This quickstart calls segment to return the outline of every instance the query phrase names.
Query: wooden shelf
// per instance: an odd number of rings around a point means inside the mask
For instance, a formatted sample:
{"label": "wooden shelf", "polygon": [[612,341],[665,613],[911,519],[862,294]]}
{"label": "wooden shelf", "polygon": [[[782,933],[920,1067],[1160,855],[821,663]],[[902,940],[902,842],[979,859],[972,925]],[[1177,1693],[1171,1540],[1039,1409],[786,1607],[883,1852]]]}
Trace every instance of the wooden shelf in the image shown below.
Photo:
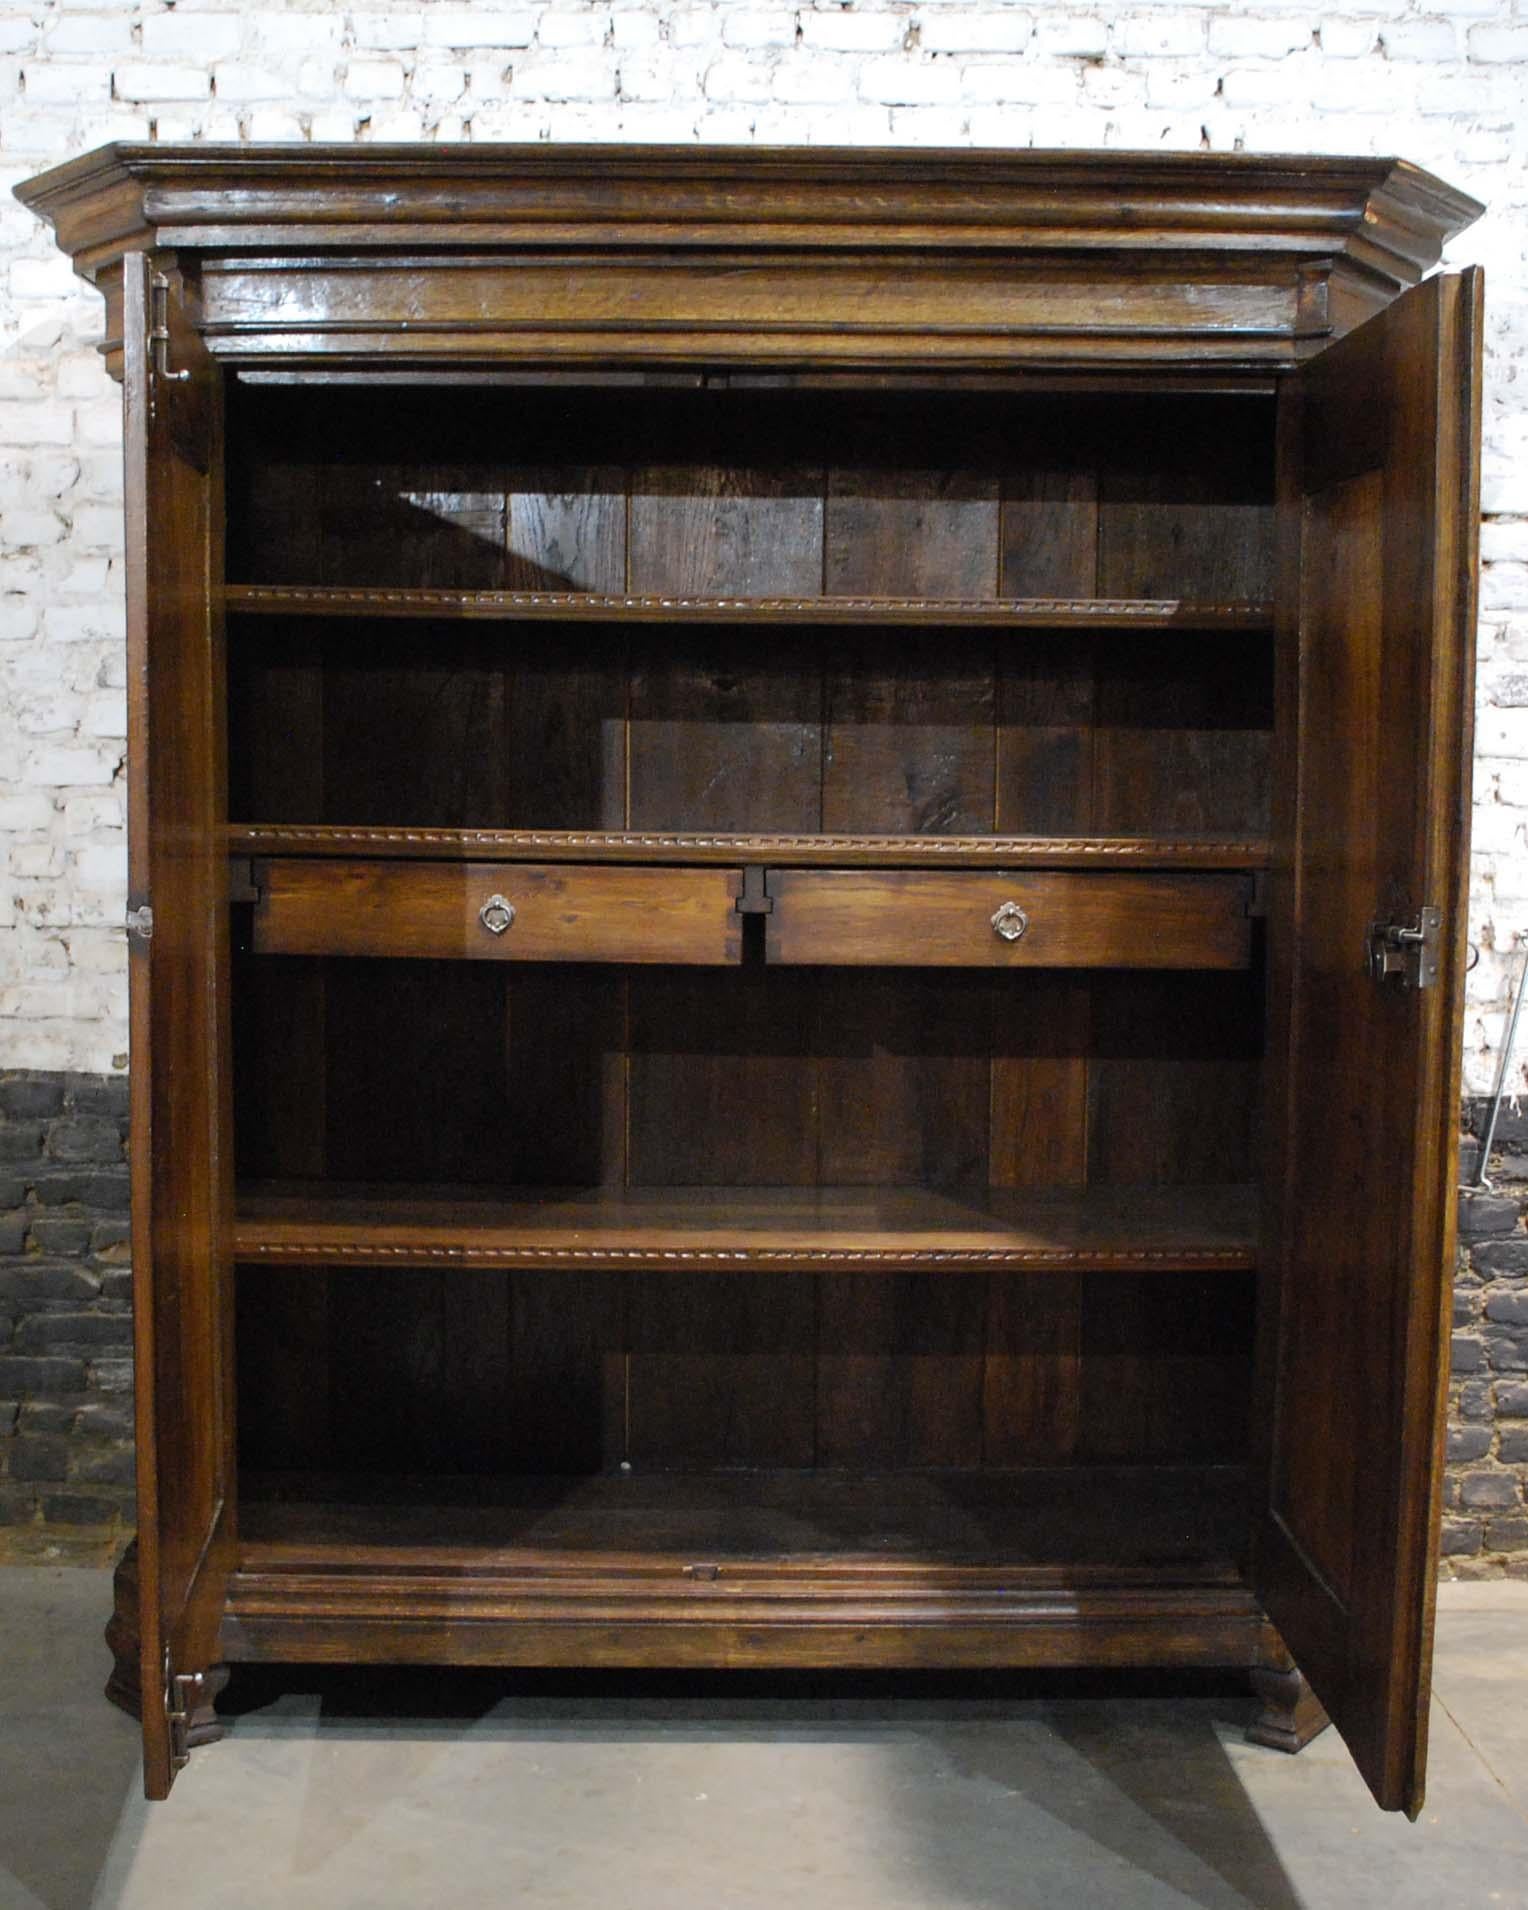
{"label": "wooden shelf", "polygon": [[264,1183],[241,1190],[232,1240],[240,1262],[318,1267],[370,1266],[526,1268],[861,1270],[1243,1270],[1255,1266],[1255,1190],[1245,1187],[988,1190],[967,1195],[888,1187],[776,1188],[695,1187],[517,1190],[492,1199],[480,1189],[418,1189]]}
{"label": "wooden shelf", "polygon": [[410,858],[434,860],[716,863],[766,863],[778,866],[999,866],[1012,869],[1130,867],[1193,870],[1261,871],[1270,864],[1267,839],[1121,836],[1022,836],[720,833],[601,830],[510,830],[241,823],[227,828],[228,849],[233,855]]}
{"label": "wooden shelf", "polygon": [[[428,1664],[448,1645],[450,1662],[489,1664],[840,1666],[1159,1663],[1244,1664],[1255,1656],[1264,1622],[1237,1566],[1247,1538],[1246,1481],[1242,1468],[1201,1466],[906,1472],[790,1471],[614,1474],[580,1478],[388,1479],[296,1473],[241,1478],[240,1547],[221,1644],[229,1659],[321,1660],[330,1656]],[[395,1602],[406,1587],[409,1621],[399,1623]]]}
{"label": "wooden shelf", "polygon": [[1274,607],[1268,602],[1189,602],[1178,599],[928,599],[893,597],[739,597],[519,591],[245,585],[231,584],[224,588],[225,608],[244,615],[449,620],[772,624],[885,626],[889,625],[1161,630],[1254,631],[1271,628]]}

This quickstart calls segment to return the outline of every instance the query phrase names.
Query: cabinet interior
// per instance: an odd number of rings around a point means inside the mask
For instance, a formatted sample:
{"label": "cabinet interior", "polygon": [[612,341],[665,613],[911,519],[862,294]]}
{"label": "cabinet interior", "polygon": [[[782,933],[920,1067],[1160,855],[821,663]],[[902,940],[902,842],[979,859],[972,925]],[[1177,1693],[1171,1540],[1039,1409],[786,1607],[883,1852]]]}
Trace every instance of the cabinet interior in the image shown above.
{"label": "cabinet interior", "polygon": [[[1264,980],[1260,932],[1236,968],[948,968],[938,960],[771,967],[759,917],[743,917],[732,966],[260,954],[236,932],[233,1057],[242,1240],[327,1226],[345,1257],[247,1257],[237,1273],[238,1418],[247,1544],[269,1550],[547,1547],[551,1556],[926,1558],[973,1570],[1027,1564],[1220,1567],[1243,1551]],[[1251,880],[1267,859],[1272,708],[1272,399],[1265,395],[441,387],[233,384],[228,399],[229,810],[236,848],[258,831],[298,852],[304,828],[342,831],[382,855],[392,835],[488,832],[602,832],[656,865],[717,834],[781,867],[852,838],[871,866],[917,867],[955,837],[973,859],[1000,840],[1151,839],[1164,868],[1209,840]],[[938,1234],[1064,1242],[1029,1264],[908,1264],[862,1248],[888,1213]],[[596,1264],[475,1266],[462,1252],[515,1226],[524,1253],[575,1199]],[[728,1267],[616,1263],[636,1223],[734,1246]],[[414,1221],[446,1263],[366,1261],[366,1240]],[[821,1260],[770,1267],[749,1249],[809,1235]],[[919,944],[916,888],[883,932]]]}

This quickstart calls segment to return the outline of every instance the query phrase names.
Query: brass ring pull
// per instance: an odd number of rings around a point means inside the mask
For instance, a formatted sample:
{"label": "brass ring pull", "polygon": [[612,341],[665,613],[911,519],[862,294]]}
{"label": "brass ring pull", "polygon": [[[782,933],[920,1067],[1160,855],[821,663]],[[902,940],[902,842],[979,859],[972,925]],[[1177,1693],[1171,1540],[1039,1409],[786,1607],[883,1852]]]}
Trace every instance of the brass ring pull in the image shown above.
{"label": "brass ring pull", "polygon": [[488,932],[496,936],[504,934],[514,921],[516,912],[512,904],[502,894],[494,894],[485,901],[478,913],[478,920]]}
{"label": "brass ring pull", "polygon": [[1002,904],[991,917],[991,925],[998,938],[1010,943],[1017,942],[1025,933],[1029,925],[1029,916],[1017,902],[1009,901]]}

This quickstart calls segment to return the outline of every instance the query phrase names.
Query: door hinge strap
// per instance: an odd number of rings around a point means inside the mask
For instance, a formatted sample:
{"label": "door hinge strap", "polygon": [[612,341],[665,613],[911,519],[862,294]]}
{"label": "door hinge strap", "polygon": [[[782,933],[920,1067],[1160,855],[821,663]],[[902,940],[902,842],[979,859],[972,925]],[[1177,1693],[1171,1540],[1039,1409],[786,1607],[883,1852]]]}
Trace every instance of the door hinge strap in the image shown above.
{"label": "door hinge strap", "polygon": [[145,943],[151,940],[154,928],[153,907],[147,902],[128,905],[124,920],[127,934]]}
{"label": "door hinge strap", "polygon": [[171,338],[169,320],[170,281],[163,272],[154,272],[150,281],[151,303],[150,326],[148,337],[150,356],[149,371],[154,378],[174,382],[188,381],[191,375],[189,369],[171,370],[168,360]]}
{"label": "door hinge strap", "polygon": [[1371,976],[1377,983],[1395,979],[1404,987],[1422,989],[1434,985],[1439,979],[1442,938],[1442,911],[1434,907],[1422,907],[1414,923],[1376,922],[1371,927],[1368,939],[1368,963]]}
{"label": "door hinge strap", "polygon": [[177,1772],[190,1762],[190,1728],[192,1714],[201,1696],[203,1677],[200,1673],[167,1676],[166,1707],[171,1765]]}

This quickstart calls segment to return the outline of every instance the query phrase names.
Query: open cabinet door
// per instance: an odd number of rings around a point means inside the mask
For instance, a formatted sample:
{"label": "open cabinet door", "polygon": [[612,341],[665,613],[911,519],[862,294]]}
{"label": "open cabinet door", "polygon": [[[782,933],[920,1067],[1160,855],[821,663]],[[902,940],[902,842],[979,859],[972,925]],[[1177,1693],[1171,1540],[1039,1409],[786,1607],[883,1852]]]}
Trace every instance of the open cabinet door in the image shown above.
{"label": "open cabinet door", "polygon": [[1423,1796],[1449,1294],[1452,1282],[1462,980],[1464,971],[1476,541],[1481,274],[1429,279],[1294,374],[1284,395],[1280,437],[1281,605],[1276,758],[1287,767],[1278,799],[1270,912],[1270,1216],[1262,1305],[1263,1488],[1253,1579],[1266,1609],[1383,1807],[1418,1812]]}
{"label": "open cabinet door", "polygon": [[224,666],[220,603],[222,499],[221,392],[218,374],[189,321],[177,280],[140,252],[124,260],[123,313],[128,610],[128,773],[132,1235],[138,1440],[138,1565],[141,1694],[147,1795],[164,1797],[185,1754],[186,1718],[211,1697],[203,1678],[214,1663],[232,1540],[231,1274],[225,1259],[231,1201],[228,1089],[228,921],[224,802]]}

